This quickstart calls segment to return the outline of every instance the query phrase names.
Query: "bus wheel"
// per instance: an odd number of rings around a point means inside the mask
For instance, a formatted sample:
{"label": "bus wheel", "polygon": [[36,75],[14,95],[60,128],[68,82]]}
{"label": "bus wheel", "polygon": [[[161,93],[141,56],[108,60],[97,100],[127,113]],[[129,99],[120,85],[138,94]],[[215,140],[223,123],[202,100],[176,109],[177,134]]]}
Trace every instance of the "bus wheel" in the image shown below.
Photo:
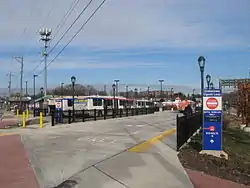
{"label": "bus wheel", "polygon": [[98,117],[102,117],[102,111],[100,111],[102,110],[98,111]]}

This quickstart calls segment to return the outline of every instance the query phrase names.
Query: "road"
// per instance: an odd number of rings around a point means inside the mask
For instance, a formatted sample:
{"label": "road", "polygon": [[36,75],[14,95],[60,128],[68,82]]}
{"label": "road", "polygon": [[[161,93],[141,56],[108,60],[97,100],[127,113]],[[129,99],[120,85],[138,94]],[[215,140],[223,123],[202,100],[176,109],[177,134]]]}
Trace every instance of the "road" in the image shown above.
{"label": "road", "polygon": [[[102,188],[115,187],[144,188],[155,187],[159,188],[176,187],[193,187],[178,160],[174,150],[176,147],[176,136],[175,132],[176,120],[176,114],[172,112],[161,112],[161,113],[106,120],[102,120],[94,122],[75,123],[68,125],[58,125],[54,127],[48,127],[41,129],[19,129],[15,130],[20,134],[30,162],[35,172],[38,183],[41,188],[64,187],[81,187]],[[163,142],[156,142],[161,138]],[[72,184],[67,186],[64,184]]]}

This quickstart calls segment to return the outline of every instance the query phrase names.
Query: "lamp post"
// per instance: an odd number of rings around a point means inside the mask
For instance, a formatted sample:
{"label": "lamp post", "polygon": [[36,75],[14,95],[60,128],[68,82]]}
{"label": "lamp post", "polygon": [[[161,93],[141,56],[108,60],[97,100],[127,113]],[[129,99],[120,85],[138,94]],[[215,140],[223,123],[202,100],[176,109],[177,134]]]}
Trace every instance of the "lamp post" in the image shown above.
{"label": "lamp post", "polygon": [[76,77],[74,76],[71,77],[72,89],[72,121],[75,122],[75,109],[74,104],[75,100],[74,102],[75,96],[75,87]]}
{"label": "lamp post", "polygon": [[114,84],[112,85],[113,93],[113,103],[114,113],[116,109],[116,99],[115,101],[116,93],[116,84]]}
{"label": "lamp post", "polygon": [[34,74],[33,77],[33,90],[34,88],[33,93],[33,99],[34,101],[33,106],[34,104],[33,109],[33,116],[35,117],[36,116],[35,111],[35,107],[36,93],[36,77],[39,76]]}
{"label": "lamp post", "polygon": [[116,90],[116,96],[119,96],[118,89],[118,84],[120,80],[119,79],[115,79],[114,82],[115,82]]}
{"label": "lamp post", "polygon": [[211,76],[208,74],[206,75],[207,89],[210,89]]}
{"label": "lamp post", "polygon": [[44,41],[44,50],[42,54],[43,57],[44,55],[44,65],[45,63],[44,70],[44,94],[46,97],[47,93],[47,60],[48,52],[47,54],[48,42],[51,40],[50,35],[51,37],[52,30],[48,28],[43,28],[39,30],[40,38],[40,40]]}
{"label": "lamp post", "polygon": [[63,98],[64,93],[63,92],[64,86],[63,88],[64,84],[62,81],[61,86],[61,98]]}
{"label": "lamp post", "polygon": [[170,91],[171,93],[171,100],[173,100],[173,89],[172,87]]}
{"label": "lamp post", "polygon": [[161,101],[163,101],[163,92],[162,85],[164,81],[165,80],[161,79],[159,80],[160,84],[160,89]]}
{"label": "lamp post", "polygon": [[191,90],[193,91],[192,94],[192,100],[195,101],[195,89]]}
{"label": "lamp post", "polygon": [[202,113],[203,111],[203,97],[204,83],[204,74],[205,62],[205,58],[202,56],[201,55],[198,59],[198,64],[200,69],[201,77],[201,93],[202,103],[201,105],[202,109]]}
{"label": "lamp post", "polygon": [[150,87],[148,86],[147,94],[148,98],[149,101],[150,98]]}
{"label": "lamp post", "polygon": [[44,88],[42,86],[40,89],[41,99],[43,97],[44,93]]}
{"label": "lamp post", "polygon": [[[128,99],[128,84],[126,87],[126,99]],[[128,100],[126,100],[126,109],[128,106]]]}
{"label": "lamp post", "polygon": [[214,86],[212,82],[210,84],[210,89],[214,89]]}

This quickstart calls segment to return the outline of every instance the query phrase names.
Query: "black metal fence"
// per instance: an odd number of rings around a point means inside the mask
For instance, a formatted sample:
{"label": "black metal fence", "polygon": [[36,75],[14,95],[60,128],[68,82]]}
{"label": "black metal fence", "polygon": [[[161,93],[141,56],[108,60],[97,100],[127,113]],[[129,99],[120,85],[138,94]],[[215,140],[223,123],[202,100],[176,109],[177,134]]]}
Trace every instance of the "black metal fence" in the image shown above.
{"label": "black metal fence", "polygon": [[124,117],[148,114],[152,114],[157,111],[158,111],[158,108],[153,107],[151,108],[136,108],[116,109],[106,109],[102,111],[96,110],[97,109],[91,110],[75,110],[74,115],[73,117],[73,113],[72,110],[64,111],[55,110],[55,111],[52,110],[50,114],[51,116],[51,122],[53,127],[56,124],[68,123],[69,124],[73,122],[82,122],[89,121],[104,120],[114,118]]}
{"label": "black metal fence", "polygon": [[190,116],[184,116],[180,117],[177,115],[177,151],[179,151],[179,150],[188,140],[201,126],[202,120],[202,116],[201,112],[196,112],[198,113],[195,113]]}

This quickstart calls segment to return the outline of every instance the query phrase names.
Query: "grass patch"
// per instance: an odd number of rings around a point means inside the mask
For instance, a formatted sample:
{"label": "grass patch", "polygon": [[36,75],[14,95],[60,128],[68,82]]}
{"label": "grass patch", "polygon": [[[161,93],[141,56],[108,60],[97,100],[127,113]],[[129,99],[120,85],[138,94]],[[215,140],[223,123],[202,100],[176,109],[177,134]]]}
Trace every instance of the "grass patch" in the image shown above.
{"label": "grass patch", "polygon": [[250,185],[250,135],[237,128],[229,128],[223,131],[223,149],[229,156],[228,160],[217,158],[213,156],[204,155],[198,154],[202,149],[202,132],[192,138],[190,142],[187,147],[183,148],[179,153],[179,158],[184,167],[196,170],[205,172],[205,173],[226,179],[237,182],[243,184]]}

